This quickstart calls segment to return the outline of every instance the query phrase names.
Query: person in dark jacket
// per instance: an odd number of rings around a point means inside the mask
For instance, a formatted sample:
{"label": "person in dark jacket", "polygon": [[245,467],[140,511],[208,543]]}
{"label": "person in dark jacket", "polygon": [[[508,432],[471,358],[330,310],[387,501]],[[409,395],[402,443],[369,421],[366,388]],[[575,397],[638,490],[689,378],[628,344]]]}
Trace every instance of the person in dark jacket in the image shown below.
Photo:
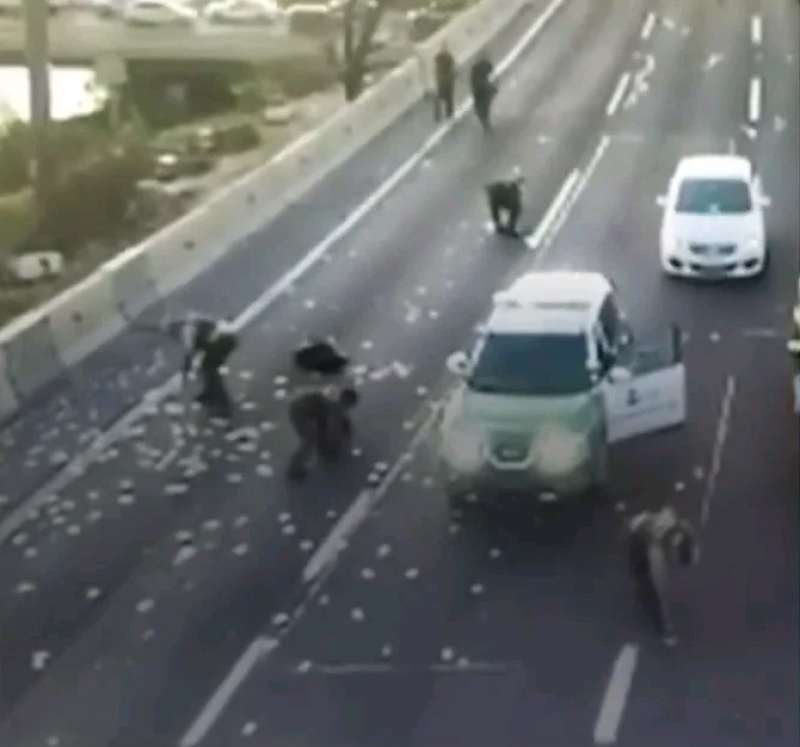
{"label": "person in dark jacket", "polygon": [[438,123],[442,117],[442,108],[447,119],[452,118],[454,113],[455,64],[454,58],[444,41],[434,59],[436,88],[434,106],[434,116]]}
{"label": "person in dark jacket", "polygon": [[671,616],[669,600],[670,567],[694,565],[697,561],[699,552],[694,532],[688,522],[678,518],[673,508],[667,505],[659,512],[641,512],[628,522],[628,550],[630,569],[636,586],[637,596],[665,644],[673,647],[677,642],[677,637]]}
{"label": "person in dark jacket", "polygon": [[310,339],[294,351],[293,358],[294,365],[305,372],[314,373],[326,376],[336,376],[342,374],[346,369],[350,362],[348,357],[338,350],[334,343],[328,340]]}
{"label": "person in dark jacket", "polygon": [[476,114],[486,132],[491,131],[491,107],[493,100],[497,93],[497,87],[493,80],[494,76],[494,68],[487,56],[482,55],[472,67],[470,76],[471,90]]}
{"label": "person in dark jacket", "polygon": [[316,454],[327,461],[335,461],[339,459],[352,442],[353,429],[349,414],[358,401],[358,395],[354,388],[344,387],[336,398],[318,390],[300,393],[294,397],[289,408],[289,420],[300,442],[289,463],[287,475],[290,479],[300,480],[306,477],[310,463]]}
{"label": "person in dark jacket", "polygon": [[486,189],[491,216],[496,232],[500,234],[515,237],[519,236],[517,225],[522,210],[522,189],[524,182],[524,178],[519,170],[516,168],[510,180],[497,181],[486,185]]}
{"label": "person in dark jacket", "polygon": [[230,356],[238,346],[238,337],[228,321],[192,315],[188,319],[169,323],[167,327],[169,332],[179,338],[186,350],[182,368],[184,382],[198,361],[202,380],[202,388],[195,400],[225,416],[230,416],[232,409],[232,403],[220,371]]}

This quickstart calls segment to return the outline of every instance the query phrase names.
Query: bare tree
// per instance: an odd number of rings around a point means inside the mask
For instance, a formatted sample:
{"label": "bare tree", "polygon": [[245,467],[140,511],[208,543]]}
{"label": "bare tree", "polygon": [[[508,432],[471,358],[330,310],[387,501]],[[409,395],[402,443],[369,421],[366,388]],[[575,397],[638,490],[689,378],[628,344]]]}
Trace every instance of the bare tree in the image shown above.
{"label": "bare tree", "polygon": [[385,12],[392,4],[394,0],[345,0],[342,14],[343,32],[343,46],[342,77],[346,100],[353,101],[363,92],[366,74],[368,70],[368,60],[374,37]]}

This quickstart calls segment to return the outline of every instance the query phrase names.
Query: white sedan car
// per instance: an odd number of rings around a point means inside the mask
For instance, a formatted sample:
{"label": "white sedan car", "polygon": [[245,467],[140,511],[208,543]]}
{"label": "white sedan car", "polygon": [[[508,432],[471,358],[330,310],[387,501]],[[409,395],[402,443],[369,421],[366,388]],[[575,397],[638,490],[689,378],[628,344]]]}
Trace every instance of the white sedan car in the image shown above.
{"label": "white sedan car", "polygon": [[764,208],[769,202],[762,193],[760,181],[748,159],[737,155],[700,155],[685,158],[680,161],[670,182],[667,195],[658,199],[664,210],[660,239],[660,257],[663,271],[673,276],[711,279],[753,277],[763,272],[767,263],[767,253]]}
{"label": "white sedan car", "polygon": [[283,16],[283,11],[274,0],[215,0],[206,7],[203,14],[206,20],[213,23],[228,24],[270,24],[277,23]]}
{"label": "white sedan car", "polygon": [[153,26],[176,25],[194,25],[198,19],[198,15],[196,11],[184,4],[173,0],[130,0],[125,7],[123,14],[124,21],[131,25],[149,25]]}

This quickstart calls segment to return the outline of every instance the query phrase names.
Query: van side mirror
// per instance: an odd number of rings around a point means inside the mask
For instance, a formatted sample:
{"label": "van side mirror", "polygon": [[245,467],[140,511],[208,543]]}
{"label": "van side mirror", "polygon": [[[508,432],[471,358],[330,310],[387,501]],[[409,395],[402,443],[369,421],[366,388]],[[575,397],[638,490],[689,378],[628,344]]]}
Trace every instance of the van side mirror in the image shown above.
{"label": "van side mirror", "polygon": [[449,371],[456,376],[463,378],[469,374],[470,368],[470,362],[468,356],[463,351],[459,351],[451,354],[447,359],[446,364]]}

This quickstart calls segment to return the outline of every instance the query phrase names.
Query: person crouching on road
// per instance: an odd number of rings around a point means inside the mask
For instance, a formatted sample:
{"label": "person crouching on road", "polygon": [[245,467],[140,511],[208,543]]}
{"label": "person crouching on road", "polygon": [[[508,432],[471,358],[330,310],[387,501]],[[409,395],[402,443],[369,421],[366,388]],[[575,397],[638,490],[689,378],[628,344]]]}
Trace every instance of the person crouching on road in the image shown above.
{"label": "person crouching on road", "polygon": [[336,461],[351,447],[353,431],[349,413],[358,402],[358,393],[351,387],[343,387],[335,398],[320,390],[310,391],[296,395],[290,404],[289,417],[292,426],[300,442],[289,463],[287,475],[291,480],[303,480],[307,475],[310,464],[314,457],[318,456],[327,461]]}
{"label": "person crouching on road", "polygon": [[524,179],[519,169],[515,169],[511,180],[499,181],[487,185],[486,189],[491,216],[495,230],[499,234],[514,237],[519,237],[517,225],[522,210],[522,191]]}
{"label": "person crouching on road", "polygon": [[672,619],[669,599],[670,567],[695,565],[698,558],[698,546],[693,530],[687,522],[678,518],[673,508],[668,505],[658,512],[642,512],[628,522],[628,546],[630,569],[635,582],[639,599],[665,644],[669,646],[677,645],[677,637]]}
{"label": "person crouching on road", "polygon": [[178,335],[186,350],[182,370],[184,383],[199,361],[199,367],[202,378],[202,389],[195,399],[200,403],[226,417],[230,417],[232,410],[232,403],[220,370],[238,346],[239,339],[228,320],[215,320],[198,316],[192,316],[186,320],[170,323],[167,330]]}

